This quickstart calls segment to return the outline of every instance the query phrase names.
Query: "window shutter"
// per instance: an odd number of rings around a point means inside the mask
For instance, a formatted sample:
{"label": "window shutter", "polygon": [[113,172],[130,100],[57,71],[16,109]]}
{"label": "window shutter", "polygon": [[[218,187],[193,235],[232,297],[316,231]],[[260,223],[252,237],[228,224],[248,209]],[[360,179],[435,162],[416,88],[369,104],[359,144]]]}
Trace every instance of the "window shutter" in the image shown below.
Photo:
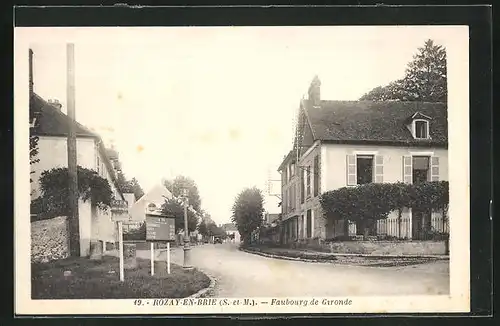
{"label": "window shutter", "polygon": [[412,164],[412,156],[403,156],[403,182],[406,183],[411,184],[412,182],[413,169]]}
{"label": "window shutter", "polygon": [[356,162],[356,155],[347,155],[347,170],[346,168],[347,176],[347,184],[348,186],[352,186],[357,184],[357,180],[356,169],[357,169]]}
{"label": "window shutter", "polygon": [[431,181],[439,181],[439,157],[435,156],[432,156],[431,159]]}
{"label": "window shutter", "polygon": [[376,155],[375,158],[375,183],[383,183],[384,181],[383,176],[384,172],[383,169],[384,157],[380,155]]}

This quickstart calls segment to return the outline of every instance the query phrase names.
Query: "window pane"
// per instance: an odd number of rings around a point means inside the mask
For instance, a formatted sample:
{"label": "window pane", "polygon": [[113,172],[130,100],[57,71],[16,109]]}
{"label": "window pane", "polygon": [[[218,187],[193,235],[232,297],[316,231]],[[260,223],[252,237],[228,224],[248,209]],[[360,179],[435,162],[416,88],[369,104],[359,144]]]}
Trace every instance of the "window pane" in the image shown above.
{"label": "window pane", "polygon": [[373,182],[373,158],[371,157],[364,157],[358,156],[357,159],[357,184],[364,184]]}
{"label": "window pane", "polygon": [[416,170],[428,170],[429,168],[429,157],[417,156],[418,157],[413,157],[413,169]]}

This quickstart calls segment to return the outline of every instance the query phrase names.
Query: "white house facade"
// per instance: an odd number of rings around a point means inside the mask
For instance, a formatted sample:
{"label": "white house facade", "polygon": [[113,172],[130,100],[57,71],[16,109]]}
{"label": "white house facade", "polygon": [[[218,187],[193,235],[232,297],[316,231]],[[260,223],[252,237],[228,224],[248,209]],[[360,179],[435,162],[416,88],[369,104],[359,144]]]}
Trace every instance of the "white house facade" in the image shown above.
{"label": "white house facade", "polygon": [[[33,181],[31,185],[31,200],[41,196],[39,180],[42,172],[55,168],[68,167],[67,144],[67,137],[71,121],[69,117],[61,111],[60,106],[56,103],[49,103],[33,92],[29,110],[34,110],[33,134],[39,137],[38,145],[39,151],[37,157],[39,161],[31,165],[31,177]],[[125,200],[125,198],[118,188],[116,180],[115,170],[112,163],[106,155],[106,151],[99,136],[80,124],[76,122],[77,148],[77,165],[95,171],[109,182],[115,199]],[[117,235],[115,224],[111,220],[110,210],[101,210],[89,200],[85,201],[79,200],[80,251],[82,256],[88,256],[90,252],[90,242],[101,241],[105,247],[107,242],[117,242]]]}
{"label": "white house facade", "polygon": [[[442,103],[346,101],[326,101],[320,99],[320,81],[315,77],[309,90],[309,99],[301,101],[294,148],[285,157],[279,169],[282,177],[282,228],[284,241],[289,242],[304,239],[334,239],[345,235],[344,220],[327,219],[323,214],[319,200],[321,194],[331,190],[368,183],[391,183],[400,182],[411,183],[448,180],[447,119],[447,106]],[[396,223],[397,214],[392,212],[386,220],[374,221],[372,225],[362,230],[358,229],[355,223],[349,222],[347,236],[386,236],[404,239],[423,239],[425,230],[430,228],[438,232],[448,232],[448,226],[439,213],[418,212],[407,209],[403,214],[401,224]]]}

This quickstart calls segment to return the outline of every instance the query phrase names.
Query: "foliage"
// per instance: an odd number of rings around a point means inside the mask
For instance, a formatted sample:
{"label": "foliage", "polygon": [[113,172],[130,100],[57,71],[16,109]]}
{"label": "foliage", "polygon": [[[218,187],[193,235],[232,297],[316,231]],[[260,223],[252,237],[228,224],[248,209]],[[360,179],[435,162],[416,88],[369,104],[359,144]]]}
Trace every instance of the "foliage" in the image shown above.
{"label": "foliage", "polygon": [[167,189],[172,193],[174,197],[182,197],[183,189],[187,189],[188,193],[189,205],[191,205],[195,210],[199,212],[201,208],[201,200],[197,186],[194,180],[184,176],[178,176],[173,180],[166,180],[164,184]]}
{"label": "foliage", "polygon": [[[176,201],[176,200],[172,198],[170,199],[166,199],[164,203],[161,208],[162,214],[163,214],[175,217],[175,227],[177,233],[180,230],[184,230],[184,209],[183,204]],[[188,230],[192,231],[196,230],[198,223],[198,219],[196,215],[189,210],[187,210],[188,218]]]}
{"label": "foliage", "polygon": [[323,210],[327,217],[332,217],[335,219],[345,219],[353,221],[376,220],[386,218],[390,212],[407,208],[414,208],[443,211],[448,207],[449,199],[449,186],[447,181],[436,181],[416,184],[392,183],[373,183],[361,185],[354,187],[345,187],[322,194],[320,200]]}
{"label": "foliage", "polygon": [[[55,168],[41,172],[40,181],[41,196],[32,202],[32,213],[40,214],[40,218],[46,218],[60,216],[67,216],[69,213],[69,177],[68,168]],[[95,171],[78,166],[77,173],[79,198],[85,201],[90,200],[92,204],[102,209],[109,207],[113,198],[113,193],[107,180],[99,176]]]}
{"label": "foliage", "polygon": [[140,198],[144,195],[144,192],[137,179],[135,178],[130,179],[132,180],[127,180],[127,179],[122,171],[118,171],[117,174],[117,180],[118,186],[121,192],[124,193],[134,193],[134,196],[137,201]]}
{"label": "foliage", "polygon": [[224,229],[218,226],[214,223],[211,223],[207,225],[208,231],[208,235],[211,236],[218,237],[224,239],[228,236],[227,235]]}
{"label": "foliage", "polygon": [[[38,145],[39,137],[33,134],[32,131],[33,128],[30,127],[29,146],[29,153],[30,165],[34,164],[39,162],[40,160],[38,157],[39,149]],[[30,175],[34,173],[34,171],[30,171]],[[34,181],[30,177],[30,183]]]}
{"label": "foliage", "polygon": [[263,204],[264,200],[261,191],[254,187],[252,188],[247,188],[238,194],[232,208],[233,215],[232,216],[232,221],[236,226],[241,236],[242,241],[245,243],[250,241],[252,232],[260,227],[263,223],[263,211],[264,213]]}
{"label": "foliage", "polygon": [[375,88],[368,93],[362,96],[359,100],[386,101],[390,100],[401,101],[445,102],[447,99],[447,79],[446,56],[446,51],[444,47],[436,44],[430,39],[425,42],[424,46],[418,49],[418,53],[414,55],[413,59],[407,66],[404,78],[390,83],[386,86],[380,86]]}
{"label": "foliage", "polygon": [[207,223],[206,224],[203,220],[198,226],[198,231],[201,235],[206,236],[210,235],[208,234],[208,230]]}
{"label": "foliage", "polygon": [[223,238],[226,238],[227,235],[224,229],[218,226],[212,221],[208,222],[203,221],[199,224],[198,229],[199,233],[204,236],[211,236]]}

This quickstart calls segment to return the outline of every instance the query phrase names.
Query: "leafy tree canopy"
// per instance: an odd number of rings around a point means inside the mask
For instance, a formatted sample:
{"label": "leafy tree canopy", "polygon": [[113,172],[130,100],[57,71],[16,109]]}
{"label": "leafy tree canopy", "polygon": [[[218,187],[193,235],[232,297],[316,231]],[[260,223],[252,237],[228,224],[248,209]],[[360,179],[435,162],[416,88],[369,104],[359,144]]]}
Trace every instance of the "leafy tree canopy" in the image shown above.
{"label": "leafy tree canopy", "polygon": [[[184,209],[183,204],[179,203],[174,199],[166,199],[165,203],[161,207],[162,214],[163,214],[175,217],[175,224],[176,232],[181,231],[179,230],[184,230]],[[198,223],[198,219],[195,214],[188,210],[187,212],[188,216],[188,231],[192,231],[196,230]]]}
{"label": "leafy tree canopy", "polygon": [[166,180],[164,184],[167,189],[176,197],[181,197],[184,188],[188,190],[188,197],[189,203],[196,211],[200,212],[201,208],[201,200],[197,186],[194,180],[188,177],[182,176],[178,176],[173,180]]}
{"label": "leafy tree canopy", "polygon": [[435,44],[434,41],[429,39],[425,43],[423,47],[419,48],[413,59],[407,66],[404,77],[385,86],[378,86],[362,96],[359,100],[382,101],[411,101],[434,102],[447,102],[447,79],[446,56],[446,51],[443,46]]}
{"label": "leafy tree canopy", "polygon": [[264,210],[263,206],[264,202],[263,196],[261,191],[255,187],[251,188],[247,188],[238,194],[232,208],[232,222],[235,223],[240,234],[243,242],[248,242],[251,238],[251,233],[263,224],[263,214]]}
{"label": "leafy tree canopy", "polygon": [[136,200],[137,200],[144,195],[144,192],[137,179],[135,178],[130,179],[132,180],[128,180],[122,171],[118,171],[117,174],[117,180],[118,186],[121,192],[124,193],[134,193],[134,196]]}

